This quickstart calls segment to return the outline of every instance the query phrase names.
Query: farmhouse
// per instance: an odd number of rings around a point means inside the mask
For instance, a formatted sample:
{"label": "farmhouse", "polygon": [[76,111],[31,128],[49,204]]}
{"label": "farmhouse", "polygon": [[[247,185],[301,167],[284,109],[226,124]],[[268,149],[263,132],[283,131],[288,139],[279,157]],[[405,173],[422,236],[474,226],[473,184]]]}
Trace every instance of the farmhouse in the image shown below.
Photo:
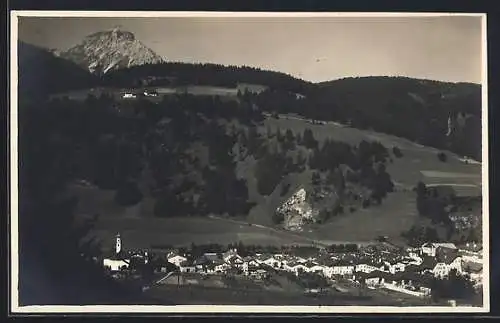
{"label": "farmhouse", "polygon": [[436,261],[438,261],[432,271],[435,277],[439,278],[443,278],[447,276],[448,276],[449,272],[454,269],[460,274],[463,272],[462,267],[462,258],[460,257],[453,256],[450,256],[446,257],[441,257]]}
{"label": "farmhouse", "polygon": [[437,249],[440,247],[444,249],[448,249],[455,250],[457,249],[454,243],[426,243],[422,245],[421,249],[421,253],[428,256],[435,257]]}

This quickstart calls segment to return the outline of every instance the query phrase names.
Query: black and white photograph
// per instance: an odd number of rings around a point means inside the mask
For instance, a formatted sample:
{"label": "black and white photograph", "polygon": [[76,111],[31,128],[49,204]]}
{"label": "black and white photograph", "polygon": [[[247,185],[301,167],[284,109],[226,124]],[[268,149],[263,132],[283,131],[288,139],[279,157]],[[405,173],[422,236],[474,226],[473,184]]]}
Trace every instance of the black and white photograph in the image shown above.
{"label": "black and white photograph", "polygon": [[11,311],[22,313],[94,312],[229,313],[378,313],[489,312],[488,148],[487,101],[486,14],[348,13],[303,13],[12,11],[11,20],[10,167]]}

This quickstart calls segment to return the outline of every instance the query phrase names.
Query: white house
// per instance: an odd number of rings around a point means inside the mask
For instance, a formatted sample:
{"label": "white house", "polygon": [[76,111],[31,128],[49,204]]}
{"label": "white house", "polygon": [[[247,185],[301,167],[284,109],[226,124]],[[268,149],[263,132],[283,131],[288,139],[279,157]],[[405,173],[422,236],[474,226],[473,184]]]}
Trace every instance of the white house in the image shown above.
{"label": "white house", "polygon": [[136,98],[136,95],[133,93],[124,93],[122,97],[126,99],[135,98]]}
{"label": "white house", "polygon": [[398,272],[402,272],[406,270],[405,269],[406,265],[405,264],[401,262],[398,262],[394,264],[389,264],[389,272],[392,274],[394,274]]}
{"label": "white house", "polygon": [[158,95],[156,91],[145,90],[143,94],[146,96],[150,96],[155,97]]}
{"label": "white house", "polygon": [[426,243],[422,245],[421,249],[421,253],[429,256],[434,257],[436,256],[436,252],[439,247],[450,249],[457,249],[454,243]]}
{"label": "white house", "polygon": [[358,272],[370,273],[376,270],[378,270],[380,269],[372,265],[365,263],[361,264],[359,264],[355,266],[355,271]]}
{"label": "white house", "polygon": [[327,274],[329,274],[328,267],[318,264],[314,264],[308,268],[309,270],[309,272],[319,274],[324,276],[326,277],[330,276]]}
{"label": "white house", "polygon": [[230,265],[224,262],[225,263],[216,264],[214,269],[216,273],[223,273],[227,271],[230,267]]}
{"label": "white house", "polygon": [[276,268],[280,268],[282,264],[282,260],[280,259],[276,256],[269,256],[269,257],[261,262],[271,267]]}
{"label": "white house", "polygon": [[179,255],[172,255],[167,258],[167,260],[168,262],[173,264],[177,266],[178,267],[180,267],[183,262],[187,261],[187,258],[183,256]]}
{"label": "white house", "polygon": [[192,273],[196,272],[196,268],[195,265],[191,264],[193,263],[189,261],[183,261],[179,266],[180,272],[185,273]]}
{"label": "white house", "polygon": [[308,272],[308,268],[303,264],[296,262],[292,262],[284,265],[284,269],[290,272],[294,272],[296,274],[294,275],[299,275],[299,273],[304,272]]}
{"label": "white house", "polygon": [[241,269],[243,268],[244,261],[243,261],[242,257],[241,257],[237,255],[231,255],[230,257],[226,257],[225,260],[225,262],[231,266],[231,267]]}
{"label": "white house", "polygon": [[435,277],[442,278],[448,276],[449,272],[453,269],[457,270],[458,273],[461,274],[463,273],[462,266],[462,261],[461,257],[457,257],[452,260],[453,261],[448,260],[440,262],[438,262],[432,271]]}
{"label": "white house", "polygon": [[238,254],[236,249],[230,249],[222,255],[222,257],[225,262],[229,262],[231,258],[233,258],[235,257],[241,260],[242,262],[243,258],[239,255]]}
{"label": "white house", "polygon": [[103,259],[103,265],[104,267],[109,269],[112,271],[119,271],[123,269],[128,268],[129,264],[130,263],[125,260],[121,259],[110,259],[107,258]]}
{"label": "white house", "polygon": [[352,274],[355,270],[355,265],[348,264],[350,265],[344,264],[338,264],[333,266],[332,267],[332,275],[343,275]]}

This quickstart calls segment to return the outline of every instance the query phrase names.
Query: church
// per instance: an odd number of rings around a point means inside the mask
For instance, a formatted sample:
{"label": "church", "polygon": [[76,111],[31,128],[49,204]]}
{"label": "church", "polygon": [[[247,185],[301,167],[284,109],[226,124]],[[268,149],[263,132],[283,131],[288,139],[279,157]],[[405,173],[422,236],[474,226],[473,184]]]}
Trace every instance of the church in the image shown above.
{"label": "church", "polygon": [[122,243],[121,238],[119,232],[115,238],[115,244],[114,253],[108,257],[103,258],[103,266],[113,272],[119,271],[128,268],[130,264],[130,260],[122,249]]}

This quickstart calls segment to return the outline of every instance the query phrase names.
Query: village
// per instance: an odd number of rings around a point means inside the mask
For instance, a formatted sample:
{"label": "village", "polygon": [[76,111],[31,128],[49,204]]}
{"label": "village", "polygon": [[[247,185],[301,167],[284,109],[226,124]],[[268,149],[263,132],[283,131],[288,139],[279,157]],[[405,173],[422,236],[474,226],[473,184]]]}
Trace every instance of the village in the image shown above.
{"label": "village", "polygon": [[417,299],[430,299],[436,286],[436,281],[444,281],[452,275],[459,277],[472,285],[478,294],[482,287],[483,258],[481,244],[471,242],[458,246],[451,243],[438,243],[428,242],[417,248],[401,248],[382,241],[368,246],[344,245],[321,248],[302,246],[275,248],[266,252],[255,252],[241,245],[227,248],[204,246],[193,246],[189,248],[172,248],[168,250],[122,250],[122,237],[118,234],[115,240],[115,248],[100,260],[106,271],[116,279],[124,279],[134,277],[143,279],[143,291],[161,285],[193,285],[223,288],[229,285],[219,282],[216,277],[245,280],[268,286],[280,276],[296,281],[302,288],[302,292],[308,294],[320,294],[332,288],[338,292],[345,292],[355,290],[376,290]]}

